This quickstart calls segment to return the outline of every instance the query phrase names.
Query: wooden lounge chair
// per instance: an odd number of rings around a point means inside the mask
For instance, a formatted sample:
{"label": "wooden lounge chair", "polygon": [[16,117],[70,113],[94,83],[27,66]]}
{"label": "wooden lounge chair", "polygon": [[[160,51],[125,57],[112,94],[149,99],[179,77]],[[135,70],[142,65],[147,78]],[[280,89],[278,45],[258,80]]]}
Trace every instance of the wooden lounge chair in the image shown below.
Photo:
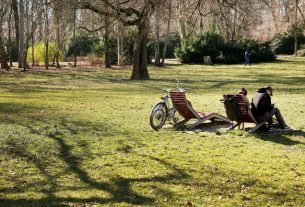
{"label": "wooden lounge chair", "polygon": [[[247,106],[246,99],[243,94],[236,94],[234,95],[230,94],[226,94],[228,95],[223,95],[224,100],[223,100],[227,116],[232,121],[237,123],[234,124],[229,128],[226,130],[232,130],[237,127],[240,128],[244,129],[244,123],[253,123],[256,125],[249,132],[249,133],[253,133],[256,131],[266,123],[264,122],[258,123],[252,113],[249,107]],[[225,102],[228,101],[227,103]]]}
{"label": "wooden lounge chair", "polygon": [[185,119],[181,121],[176,124],[177,125],[182,125],[186,124],[189,120],[193,119],[197,119],[197,121],[196,121],[189,126],[189,128],[194,128],[208,120],[211,120],[212,122],[217,121],[221,121],[228,122],[229,124],[230,120],[228,118],[221,115],[217,113],[207,112],[196,112],[193,108],[190,102],[186,99],[185,94],[184,92],[174,91],[170,93],[170,97],[173,104],[175,108],[181,116]]}

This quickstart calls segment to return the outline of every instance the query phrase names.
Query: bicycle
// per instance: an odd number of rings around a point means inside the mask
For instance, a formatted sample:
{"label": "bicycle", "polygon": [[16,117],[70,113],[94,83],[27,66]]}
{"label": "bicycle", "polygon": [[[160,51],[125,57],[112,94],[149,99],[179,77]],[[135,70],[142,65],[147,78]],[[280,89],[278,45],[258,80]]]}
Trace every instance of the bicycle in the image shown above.
{"label": "bicycle", "polygon": [[[171,89],[164,89],[162,90],[168,93],[163,97],[161,97],[162,101],[156,103],[152,108],[150,115],[150,124],[152,128],[156,131],[157,131],[162,128],[165,123],[167,120],[169,121],[173,120],[174,124],[177,124],[181,118],[179,116],[176,112],[177,112],[175,108],[171,103],[171,107],[170,105],[170,100],[169,102]],[[186,92],[186,90],[182,88],[179,87],[179,80],[176,80],[176,90]]]}

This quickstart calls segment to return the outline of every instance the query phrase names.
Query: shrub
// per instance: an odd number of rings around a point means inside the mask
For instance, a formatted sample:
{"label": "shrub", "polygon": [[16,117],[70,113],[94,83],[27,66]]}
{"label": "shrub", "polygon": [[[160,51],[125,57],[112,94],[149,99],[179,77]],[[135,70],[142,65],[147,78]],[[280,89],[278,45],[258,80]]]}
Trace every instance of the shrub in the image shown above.
{"label": "shrub", "polygon": [[[133,62],[134,51],[137,39],[137,30],[133,28],[129,28],[124,32],[123,39],[123,45],[124,63],[127,64],[132,64]],[[152,60],[154,47],[152,44],[152,41],[148,40],[147,47],[147,60],[149,64]]]}
{"label": "shrub", "polygon": [[[45,49],[45,44],[44,42],[34,43],[34,61],[37,65],[38,64],[45,62],[45,54],[46,56]],[[49,42],[48,49],[49,54],[48,59],[49,57],[49,62],[52,62],[56,53],[56,49],[55,44],[54,42]],[[30,62],[32,62],[32,51],[33,47],[29,47],[28,49],[28,53],[27,60]],[[59,56],[59,60],[62,61],[62,53],[60,50]]]}
{"label": "shrub", "polygon": [[216,63],[232,64],[244,62],[244,54],[245,50],[242,45],[236,42],[228,42],[224,44],[222,48],[222,52],[220,56],[218,58],[217,56]]}
{"label": "shrub", "polygon": [[190,38],[181,43],[181,47],[176,48],[175,52],[177,57],[184,63],[203,63],[203,56],[211,56],[213,62],[218,63],[231,64],[235,64],[244,62],[244,53],[247,49],[251,54],[250,58],[250,62],[254,63],[255,62],[272,61],[275,59],[275,55],[273,53],[269,42],[260,43],[256,40],[249,39],[245,39],[238,42],[224,42],[222,38],[218,34],[214,33],[206,32]]}
{"label": "shrub", "polygon": [[82,34],[80,35],[75,37],[70,40],[70,43],[68,47],[68,52],[67,50],[66,56],[72,56],[70,55],[79,56],[85,56],[89,54],[94,51],[95,45],[99,43],[99,39],[95,37],[92,37],[86,34]]}
{"label": "shrub", "polygon": [[[129,28],[124,34],[123,40],[124,39],[123,43],[124,57],[124,63],[131,64],[132,64],[133,60],[134,48],[137,36],[137,31],[134,29]],[[149,56],[148,54],[148,58],[149,60]]]}
{"label": "shrub", "polygon": [[[256,63],[259,62],[271,61],[275,60],[275,56],[271,48],[270,42],[259,43],[257,40],[246,39],[246,40],[241,41],[241,48],[243,48],[243,51],[247,50],[249,51],[251,55],[250,58],[250,62]],[[243,59],[244,61],[244,57],[242,55]]]}
{"label": "shrub", "polygon": [[[110,64],[114,64],[117,63],[117,41],[116,37],[112,34],[110,34],[108,40],[109,58],[109,62]],[[104,41],[100,41],[99,43],[95,43],[93,52],[96,56],[100,57],[104,57],[105,56],[104,51]]]}
{"label": "shrub", "polygon": [[203,56],[211,56],[212,61],[214,62],[219,55],[221,54],[221,50],[220,49],[222,48],[224,43],[223,39],[219,34],[211,32],[201,32],[199,35],[191,37],[182,42],[181,47],[177,47],[175,51],[175,55],[179,58],[182,63],[202,63],[203,61]]}
{"label": "shrub", "polygon": [[[176,32],[174,32],[169,34],[167,47],[166,51],[165,58],[175,58],[175,48],[180,46],[180,38],[178,33]],[[165,43],[165,37],[161,37],[160,44],[160,53],[161,57],[163,55],[163,51]],[[151,55],[151,56],[155,56],[154,55],[155,42],[154,39],[151,39],[148,45],[152,48]]]}
{"label": "shrub", "polygon": [[11,46],[12,57],[12,61],[16,62],[17,60],[18,62],[18,48],[16,42],[15,38],[14,40],[13,38],[10,43],[8,40],[9,39],[6,39],[5,44],[5,46],[7,51],[7,53],[10,46]]}
{"label": "shrub", "polygon": [[[294,54],[295,36],[295,30],[293,26],[291,29],[284,33],[277,33],[274,37],[272,41],[272,48],[275,54],[287,54],[289,55]],[[305,43],[305,37],[302,31],[302,29],[298,28],[297,30],[297,34],[298,50],[300,47],[300,45]]]}

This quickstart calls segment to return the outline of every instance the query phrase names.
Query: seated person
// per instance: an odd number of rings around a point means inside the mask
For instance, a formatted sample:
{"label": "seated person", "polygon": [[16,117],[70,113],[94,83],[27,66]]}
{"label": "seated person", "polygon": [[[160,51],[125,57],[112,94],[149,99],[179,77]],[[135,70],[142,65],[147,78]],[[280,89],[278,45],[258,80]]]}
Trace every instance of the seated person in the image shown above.
{"label": "seated person", "polygon": [[243,96],[242,97],[244,101],[246,104],[247,109],[251,110],[250,109],[250,105],[249,101],[247,97],[247,90],[245,88],[241,88],[239,92],[238,93],[238,94],[242,94]]}
{"label": "seated person", "polygon": [[261,122],[268,121],[268,130],[271,131],[275,131],[275,129],[273,126],[273,122],[272,118],[274,114],[276,118],[280,125],[283,130],[288,131],[292,130],[285,122],[281,114],[279,109],[273,106],[275,105],[271,104],[272,88],[270,85],[266,86],[266,87],[258,89],[252,100],[251,106],[251,110],[257,121]]}

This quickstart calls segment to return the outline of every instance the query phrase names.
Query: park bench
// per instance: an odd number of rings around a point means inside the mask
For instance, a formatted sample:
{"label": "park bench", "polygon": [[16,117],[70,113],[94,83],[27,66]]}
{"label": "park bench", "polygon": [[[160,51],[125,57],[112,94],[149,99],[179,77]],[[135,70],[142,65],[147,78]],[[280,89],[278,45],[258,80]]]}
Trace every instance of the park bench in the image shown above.
{"label": "park bench", "polygon": [[199,125],[209,120],[213,122],[217,121],[221,122],[221,121],[230,123],[230,120],[228,118],[221,115],[217,113],[209,112],[196,112],[193,108],[191,102],[190,102],[186,99],[185,94],[184,92],[177,91],[174,91],[170,92],[170,97],[173,104],[175,108],[178,112],[184,119],[176,124],[176,126],[183,125],[185,124],[192,119],[196,119],[196,121],[191,124],[190,124],[189,128],[194,128]]}

